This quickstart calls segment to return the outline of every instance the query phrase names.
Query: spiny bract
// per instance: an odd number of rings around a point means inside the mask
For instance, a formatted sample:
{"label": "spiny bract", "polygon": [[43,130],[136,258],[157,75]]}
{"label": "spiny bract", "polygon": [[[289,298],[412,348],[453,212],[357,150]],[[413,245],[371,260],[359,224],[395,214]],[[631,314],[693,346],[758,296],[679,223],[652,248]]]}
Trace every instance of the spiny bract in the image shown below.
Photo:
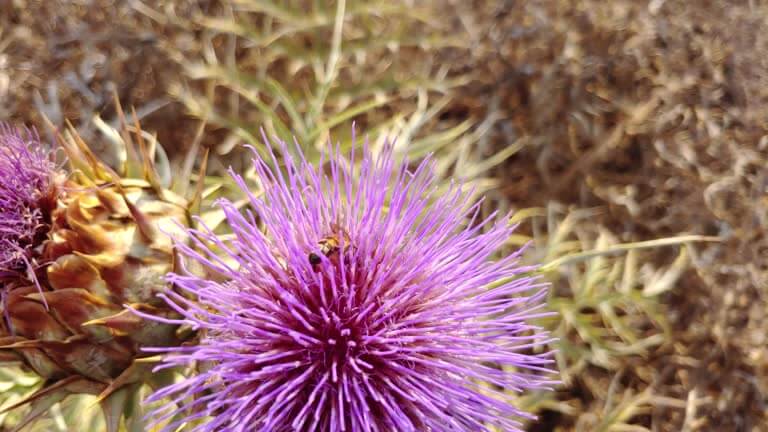
{"label": "spiny bract", "polygon": [[[142,319],[123,306],[163,316],[173,316],[173,311],[156,295],[169,289],[164,277],[175,265],[175,253],[167,232],[184,233],[179,227],[190,222],[187,201],[159,185],[147,143],[141,141],[140,130],[122,129],[122,150],[133,157],[115,172],[100,161],[73,131],[59,143],[65,151],[71,171],[52,163],[42,144],[33,132],[27,140],[7,127],[0,131],[0,220],[2,248],[0,282],[2,321],[0,328],[0,361],[20,362],[40,376],[45,382],[42,389],[17,405],[32,404],[29,414],[16,428],[22,428],[68,395],[82,393],[99,395],[106,414],[106,431],[117,431],[125,411],[141,420],[134,407],[140,386],[156,379],[140,358],[148,356],[140,347],[179,344],[183,339],[176,326]],[[133,150],[132,138],[138,139],[142,151]],[[130,165],[140,176],[124,175]]]}
{"label": "spiny bract", "polygon": [[458,184],[440,192],[432,172],[432,162],[426,160],[411,171],[406,163],[396,163],[390,146],[376,158],[365,148],[360,162],[332,150],[318,166],[312,166],[301,156],[295,160],[284,143],[280,163],[270,148],[272,167],[257,156],[253,163],[264,193],[250,192],[243,177],[231,174],[249,197],[253,211],[240,211],[231,201],[219,201],[234,236],[222,240],[206,228],[188,231],[197,250],[180,242],[178,246],[189,261],[221,276],[222,283],[188,274],[172,274],[169,280],[198,300],[175,293],[164,295],[171,306],[185,316],[181,323],[203,330],[199,345],[150,351],[165,353],[164,366],[196,366],[197,373],[154,394],[150,400],[174,399],[154,415],[168,432],[185,423],[194,431],[351,431],[464,431],[519,430],[521,417],[531,417],[512,405],[513,393],[551,385],[546,333],[526,321],[541,315],[547,287],[522,274],[530,270],[517,265],[519,253],[495,260],[491,259],[512,232],[506,221],[478,220],[479,208]]}

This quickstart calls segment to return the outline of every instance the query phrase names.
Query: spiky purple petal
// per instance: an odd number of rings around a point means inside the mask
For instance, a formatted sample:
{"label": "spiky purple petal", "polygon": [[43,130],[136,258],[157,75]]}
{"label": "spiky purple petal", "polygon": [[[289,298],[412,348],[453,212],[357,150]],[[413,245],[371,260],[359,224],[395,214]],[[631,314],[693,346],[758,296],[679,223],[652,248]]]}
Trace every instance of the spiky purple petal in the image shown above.
{"label": "spiky purple petal", "polygon": [[47,233],[48,225],[46,210],[41,203],[50,195],[53,182],[55,165],[50,157],[50,152],[44,147],[35,131],[18,129],[8,125],[0,124],[0,277],[18,274],[25,275],[31,274],[34,263],[34,249],[39,246]]}
{"label": "spiky purple petal", "polygon": [[[506,431],[519,431],[521,417],[531,417],[513,406],[511,393],[551,386],[546,333],[527,322],[543,313],[546,286],[522,274],[531,269],[518,266],[519,253],[495,260],[491,259],[512,232],[506,221],[478,220],[479,208],[459,184],[441,191],[436,184],[429,159],[411,171],[406,163],[396,164],[390,148],[374,159],[367,150],[353,173],[354,153],[346,160],[337,150],[317,167],[294,157],[281,142],[283,171],[275,170],[257,156],[253,164],[264,191],[263,196],[249,191],[242,177],[231,174],[249,196],[252,211],[243,212],[226,199],[219,202],[234,236],[224,241],[205,228],[191,231],[193,245],[177,244],[182,254],[228,281],[218,282],[187,273],[170,275],[170,281],[197,299],[171,292],[164,298],[183,314],[183,322],[203,331],[199,346],[152,349],[165,355],[162,367],[198,365],[198,373],[155,393],[150,400],[173,399],[154,415],[158,422],[180,413],[187,413],[163,429],[169,432],[185,421],[209,418],[192,431],[329,431],[490,431],[492,425]],[[276,167],[279,161],[273,154],[270,163]]]}

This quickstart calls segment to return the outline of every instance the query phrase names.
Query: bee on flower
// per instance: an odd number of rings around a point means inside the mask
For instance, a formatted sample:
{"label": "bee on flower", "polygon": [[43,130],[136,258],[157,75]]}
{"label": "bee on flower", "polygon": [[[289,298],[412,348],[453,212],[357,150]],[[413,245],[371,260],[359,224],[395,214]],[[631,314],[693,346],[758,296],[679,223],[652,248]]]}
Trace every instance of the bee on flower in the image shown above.
{"label": "bee on flower", "polygon": [[223,278],[215,280],[177,271],[168,278],[180,291],[161,294],[184,318],[174,322],[200,329],[200,342],[185,347],[149,349],[164,356],[162,368],[182,366],[197,372],[155,393],[149,401],[172,400],[152,415],[159,426],[169,432],[187,424],[185,430],[204,432],[225,431],[261,432],[520,431],[522,418],[531,417],[513,404],[513,394],[528,389],[548,388],[553,383],[548,335],[529,321],[545,314],[546,285],[526,275],[531,269],[519,265],[519,254],[495,256],[512,231],[505,219],[479,220],[479,206],[459,184],[439,192],[429,158],[411,170],[408,162],[397,163],[390,145],[376,157],[366,147],[360,155],[328,150],[318,166],[308,163],[298,148],[294,152],[280,142],[266,160],[256,155],[253,163],[263,193],[252,192],[242,176],[231,174],[250,200],[250,210],[244,211],[228,200],[218,202],[233,235],[223,239],[205,228],[187,230],[191,242],[177,244],[186,264],[200,266]]}

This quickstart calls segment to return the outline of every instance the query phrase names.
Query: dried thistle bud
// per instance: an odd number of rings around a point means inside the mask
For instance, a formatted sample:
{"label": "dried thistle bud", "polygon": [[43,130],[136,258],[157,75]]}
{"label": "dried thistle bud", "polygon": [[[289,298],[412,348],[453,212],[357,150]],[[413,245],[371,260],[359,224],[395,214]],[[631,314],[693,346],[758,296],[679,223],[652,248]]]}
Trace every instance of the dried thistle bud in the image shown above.
{"label": "dried thistle bud", "polygon": [[[56,165],[34,132],[21,132],[5,126],[0,129],[0,288],[2,294],[0,330],[0,360],[20,362],[45,380],[46,386],[17,405],[41,403],[52,404],[71,394],[94,394],[99,396],[106,414],[106,431],[116,432],[124,414],[142,417],[131,406],[142,384],[153,384],[152,365],[142,361],[149,356],[140,349],[145,346],[177,345],[187,338],[177,325],[144,320],[130,312],[125,306],[166,317],[179,317],[156,295],[172,289],[165,280],[166,273],[175,269],[176,259],[172,241],[166,233],[184,234],[180,227],[190,223],[188,201],[159,185],[145,145],[138,152],[127,139],[132,135],[124,130],[123,151],[136,157],[130,162],[143,168],[138,176],[110,169],[95,156],[73,130],[59,142],[66,154],[70,170]],[[31,409],[19,428],[43,414],[45,410]]]}

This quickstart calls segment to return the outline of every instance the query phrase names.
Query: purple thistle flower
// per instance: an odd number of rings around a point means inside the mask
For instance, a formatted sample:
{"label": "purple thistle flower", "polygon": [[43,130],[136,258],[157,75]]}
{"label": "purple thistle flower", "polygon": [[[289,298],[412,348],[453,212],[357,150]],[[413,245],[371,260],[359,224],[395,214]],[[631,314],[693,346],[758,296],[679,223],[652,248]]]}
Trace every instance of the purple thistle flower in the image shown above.
{"label": "purple thistle flower", "polygon": [[[190,230],[194,244],[177,244],[182,254],[217,277],[201,278],[188,271],[168,277],[181,291],[162,295],[184,318],[177,322],[201,330],[200,344],[178,348],[154,348],[149,351],[165,354],[160,369],[178,366],[196,366],[198,373],[155,393],[149,401],[173,400],[151,415],[159,423],[178,415],[164,430],[175,430],[181,423],[203,420],[193,431],[335,432],[442,431],[520,431],[521,419],[534,417],[514,407],[511,393],[551,386],[551,353],[547,352],[548,334],[527,322],[543,315],[546,286],[523,274],[532,269],[518,266],[519,253],[493,261],[492,256],[507,241],[512,229],[504,219],[478,221],[479,207],[458,184],[439,192],[429,159],[411,171],[406,163],[396,164],[390,147],[375,159],[365,149],[357,169],[353,153],[347,161],[337,151],[326,154],[318,167],[310,165],[299,152],[296,160],[281,142],[283,171],[272,169],[256,155],[254,167],[264,190],[263,196],[250,192],[241,176],[230,173],[249,197],[253,210],[242,212],[228,200],[218,202],[234,235],[222,240],[208,229]],[[279,162],[269,147],[273,166]]]}
{"label": "purple thistle flower", "polygon": [[9,125],[0,124],[0,278],[21,276],[34,280],[34,263],[35,249],[42,244],[48,233],[50,212],[52,204],[55,165],[48,150],[44,147],[35,131],[26,130],[22,131]]}

